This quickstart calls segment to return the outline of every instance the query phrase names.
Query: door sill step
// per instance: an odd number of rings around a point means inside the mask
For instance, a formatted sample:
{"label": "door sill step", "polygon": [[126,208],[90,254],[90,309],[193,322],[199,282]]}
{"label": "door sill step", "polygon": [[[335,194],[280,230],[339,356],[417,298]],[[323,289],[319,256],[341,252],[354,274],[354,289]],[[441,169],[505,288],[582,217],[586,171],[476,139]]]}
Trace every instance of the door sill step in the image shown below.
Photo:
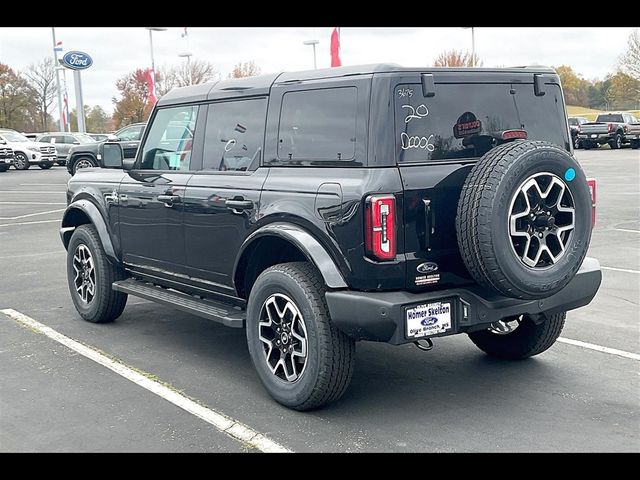
{"label": "door sill step", "polygon": [[245,324],[245,311],[227,304],[211,300],[200,299],[187,294],[157,286],[150,283],[135,279],[129,277],[129,279],[113,282],[112,287],[114,290],[169,306],[204,318],[218,322],[230,327],[237,328],[243,328]]}

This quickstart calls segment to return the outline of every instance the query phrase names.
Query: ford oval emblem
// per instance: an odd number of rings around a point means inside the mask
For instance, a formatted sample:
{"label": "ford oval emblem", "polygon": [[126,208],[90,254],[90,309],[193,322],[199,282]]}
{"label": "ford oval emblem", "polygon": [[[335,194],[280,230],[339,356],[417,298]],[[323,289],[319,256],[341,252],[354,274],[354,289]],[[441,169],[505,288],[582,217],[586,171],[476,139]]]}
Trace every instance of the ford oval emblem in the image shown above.
{"label": "ford oval emblem", "polygon": [[63,56],[62,61],[63,65],[70,69],[77,70],[83,70],[88,68],[92,65],[93,61],[91,57],[86,53],[78,51],[69,51]]}
{"label": "ford oval emblem", "polygon": [[431,262],[426,262],[419,264],[416,269],[418,272],[424,274],[434,272],[438,270],[438,266],[437,263]]}
{"label": "ford oval emblem", "polygon": [[434,317],[429,317],[422,320],[420,321],[421,325],[426,326],[430,326],[434,325],[438,322],[438,318]]}

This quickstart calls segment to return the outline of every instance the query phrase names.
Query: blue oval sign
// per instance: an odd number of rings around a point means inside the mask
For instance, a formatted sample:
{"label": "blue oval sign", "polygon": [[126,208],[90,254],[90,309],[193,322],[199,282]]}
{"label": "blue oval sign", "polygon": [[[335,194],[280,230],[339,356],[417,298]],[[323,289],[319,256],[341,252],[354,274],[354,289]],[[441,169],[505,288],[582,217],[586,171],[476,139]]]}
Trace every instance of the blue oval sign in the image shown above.
{"label": "blue oval sign", "polygon": [[93,61],[91,57],[86,53],[78,51],[69,51],[64,55],[62,59],[62,63],[68,68],[76,70],[83,70],[88,68],[92,65]]}
{"label": "blue oval sign", "polygon": [[438,318],[436,317],[430,317],[423,319],[420,323],[424,326],[430,326],[434,325],[438,322]]}

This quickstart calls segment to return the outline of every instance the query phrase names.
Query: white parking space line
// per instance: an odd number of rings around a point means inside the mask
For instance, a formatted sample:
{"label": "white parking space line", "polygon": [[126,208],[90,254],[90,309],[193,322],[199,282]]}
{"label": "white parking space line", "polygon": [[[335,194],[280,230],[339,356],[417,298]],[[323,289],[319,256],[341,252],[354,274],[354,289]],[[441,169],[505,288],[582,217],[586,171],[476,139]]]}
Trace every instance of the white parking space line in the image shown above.
{"label": "white parking space line", "polygon": [[51,213],[55,213],[64,211],[66,209],[62,208],[64,209],[59,209],[42,212],[33,213],[27,214],[11,217],[0,217],[0,220],[15,220],[34,216],[45,215]]}
{"label": "white parking space line", "polygon": [[594,344],[566,338],[562,337],[558,337],[558,342],[572,345],[600,352],[618,356],[635,360],[640,360],[640,354],[633,353]]}
{"label": "white parking space line", "polygon": [[627,229],[619,228],[613,228],[612,230],[616,231],[632,233],[640,233],[640,230]]}
{"label": "white parking space line", "polygon": [[[68,253],[64,250],[60,251],[61,250],[57,251],[45,252],[38,253],[24,254],[19,254],[7,256],[0,256],[0,260],[5,259],[9,259],[24,258],[44,256],[59,254],[64,254]],[[127,303],[130,304],[130,302]]]}
{"label": "white parking space line", "polygon": [[20,184],[20,186],[65,186],[66,188],[67,184],[65,183],[22,183],[24,184]]}
{"label": "white parking space line", "polygon": [[80,343],[33,319],[12,309],[4,309],[0,312],[16,322],[61,344],[91,360],[111,370],[121,376],[143,388],[161,397],[180,408],[212,425],[220,431],[241,442],[266,453],[287,453],[291,451],[249,427],[216,410],[202,405],[156,381],[149,378],[120,362],[110,358],[89,346]]}
{"label": "white parking space line", "polygon": [[34,221],[28,222],[19,222],[4,224],[0,224],[0,227],[14,226],[27,225],[37,224],[50,223],[56,222],[60,223],[62,219],[55,219],[51,220]]}
{"label": "white parking space line", "polygon": [[66,202],[27,202],[10,201],[6,202],[0,202],[0,205],[66,205]]}
{"label": "white parking space line", "polygon": [[606,270],[622,272],[636,274],[640,274],[640,271],[638,270],[626,269],[613,267],[601,266],[601,269]]}
{"label": "white parking space line", "polygon": [[5,193],[32,194],[66,194],[65,190],[47,191],[25,190],[0,190],[0,193],[5,194]]}

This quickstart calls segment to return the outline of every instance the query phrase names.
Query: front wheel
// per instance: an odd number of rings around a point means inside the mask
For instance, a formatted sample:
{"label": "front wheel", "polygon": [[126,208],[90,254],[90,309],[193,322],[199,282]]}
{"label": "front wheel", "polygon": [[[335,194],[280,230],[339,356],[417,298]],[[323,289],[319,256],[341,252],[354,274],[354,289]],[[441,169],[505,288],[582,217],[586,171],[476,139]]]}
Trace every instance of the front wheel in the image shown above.
{"label": "front wheel", "polygon": [[40,163],[39,166],[41,169],[46,170],[52,168],[53,164],[54,163]]}
{"label": "front wheel", "polygon": [[93,161],[91,158],[86,157],[82,157],[77,160],[73,166],[73,174],[75,175],[79,169],[85,168],[89,168],[97,166]]}
{"label": "front wheel", "polygon": [[93,323],[105,323],[113,321],[120,316],[125,307],[127,299],[127,294],[112,290],[112,282],[126,278],[121,268],[111,263],[107,258],[98,234],[94,226],[89,223],[76,228],[69,242],[67,253],[67,269],[68,285],[72,299],[77,311],[83,319]]}
{"label": "front wheel", "polygon": [[355,351],[355,341],[337,329],[331,321],[324,295],[325,291],[324,282],[314,266],[303,261],[276,265],[265,270],[257,279],[250,293],[247,310],[247,340],[251,359],[261,381],[270,395],[281,404],[300,411],[316,408],[340,398],[349,385],[354,367]]}
{"label": "front wheel", "polygon": [[21,153],[15,153],[14,155],[14,159],[13,164],[15,169],[20,170],[25,170],[29,169],[30,165],[30,163],[28,159],[25,154]]}
{"label": "front wheel", "polygon": [[528,316],[524,315],[519,317],[497,322],[488,329],[469,333],[468,335],[475,345],[491,356],[503,359],[516,360],[524,359],[542,353],[552,346],[560,335],[565,322],[566,312],[549,316],[547,320],[539,324],[534,323]]}
{"label": "front wheel", "polygon": [[632,141],[631,142],[631,147],[632,149],[636,149],[640,148],[640,140],[634,140]]}
{"label": "front wheel", "polygon": [[580,139],[576,136],[574,139],[573,143],[574,145],[574,149],[579,149],[580,147]]}

